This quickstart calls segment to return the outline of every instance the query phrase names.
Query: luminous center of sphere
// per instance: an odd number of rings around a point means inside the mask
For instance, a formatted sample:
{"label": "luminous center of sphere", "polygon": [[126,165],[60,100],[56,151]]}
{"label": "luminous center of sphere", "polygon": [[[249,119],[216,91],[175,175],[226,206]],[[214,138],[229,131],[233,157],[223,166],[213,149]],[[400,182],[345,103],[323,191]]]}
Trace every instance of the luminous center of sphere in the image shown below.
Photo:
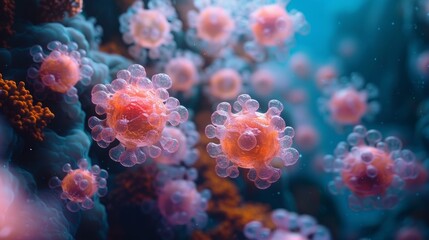
{"label": "luminous center of sphere", "polygon": [[252,24],[251,22],[251,27],[253,35],[258,43],[269,46],[273,46],[281,43],[288,39],[293,33],[293,25],[292,20],[286,11],[282,6],[275,4],[261,7],[253,12],[251,16]]}
{"label": "luminous center of sphere", "polygon": [[170,31],[170,27],[169,23],[163,13],[159,11],[155,10],[141,10],[136,14],[135,14],[130,22],[130,30],[135,42],[139,45],[146,48],[155,48],[161,45],[165,42],[165,38]]}
{"label": "luminous center of sphere", "polygon": [[337,122],[341,123],[350,124],[358,123],[365,114],[367,109],[366,97],[361,94],[353,88],[348,88],[340,90],[333,95],[329,103],[329,108],[332,114],[332,118]]}
{"label": "luminous center of sphere", "polygon": [[280,148],[278,140],[279,136],[277,131],[269,126],[270,124],[270,120],[265,114],[257,113],[256,111],[256,117],[252,114],[233,115],[230,120],[225,126],[227,133],[220,143],[223,151],[232,162],[243,168],[255,168],[255,166],[266,165],[277,155]]}
{"label": "luminous center of sphere", "polygon": [[166,72],[171,78],[173,83],[172,88],[174,90],[181,91],[185,91],[190,89],[196,81],[197,70],[191,61],[185,58],[178,58],[172,60],[167,64],[166,68]]}
{"label": "luminous center of sphere", "polygon": [[[64,178],[61,185],[63,192],[65,192],[70,200],[74,202],[82,202],[88,198],[90,198],[98,191],[98,187],[93,175],[88,170],[76,169],[67,174]],[[88,185],[84,188],[80,185],[83,181]]]}
{"label": "luminous center of sphere", "polygon": [[107,120],[107,125],[110,127],[117,133],[116,138],[127,147],[141,147],[151,145],[159,141],[162,132],[166,124],[167,118],[167,110],[162,100],[158,97],[154,91],[141,88],[135,85],[131,85],[125,89],[117,91],[115,93],[109,101],[106,120]]}
{"label": "luminous center of sphere", "polygon": [[389,155],[383,151],[373,147],[363,146],[349,153],[345,156],[344,163],[347,167],[342,171],[341,176],[344,182],[351,191],[357,195],[362,197],[371,196],[376,196],[380,194],[384,194],[386,190],[392,183],[394,174],[393,169],[393,163]]}
{"label": "luminous center of sphere", "polygon": [[217,72],[211,77],[210,82],[211,90],[211,94],[217,98],[224,100],[229,100],[235,98],[240,93],[242,81],[241,77],[237,71],[230,69],[222,69]]}
{"label": "luminous center of sphere", "polygon": [[60,54],[57,56],[52,55],[54,54],[50,54],[42,63],[39,71],[40,77],[45,84],[47,86],[53,91],[61,93],[65,93],[73,87],[80,79],[80,73],[79,64],[76,60],[69,56],[58,52],[54,51],[55,54]]}
{"label": "luminous center of sphere", "polygon": [[197,35],[202,39],[213,42],[221,42],[227,39],[234,27],[234,23],[230,15],[223,9],[219,7],[208,7],[201,11],[197,24]]}

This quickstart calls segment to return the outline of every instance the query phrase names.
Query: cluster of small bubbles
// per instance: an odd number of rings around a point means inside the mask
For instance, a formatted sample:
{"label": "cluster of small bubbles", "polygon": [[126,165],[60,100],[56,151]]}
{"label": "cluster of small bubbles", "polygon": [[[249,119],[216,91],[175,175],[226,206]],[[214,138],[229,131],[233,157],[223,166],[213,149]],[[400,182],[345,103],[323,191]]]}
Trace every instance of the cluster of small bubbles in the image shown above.
{"label": "cluster of small bubbles", "polygon": [[264,227],[262,223],[258,221],[252,221],[245,225],[244,230],[244,234],[247,239],[254,240],[267,240],[290,239],[326,240],[330,240],[331,236],[329,232],[325,227],[318,225],[316,220],[312,217],[308,215],[301,215],[281,209],[276,209],[271,213],[271,218],[275,226],[274,230]]}
{"label": "cluster of small bubbles", "polygon": [[176,48],[172,33],[181,30],[182,24],[169,0],[151,0],[148,4],[148,9],[145,9],[142,1],[136,1],[128,10],[128,11],[120,16],[120,31],[123,35],[123,39],[126,44],[130,44],[129,52],[132,57],[142,63],[146,62],[147,58],[152,59],[167,59],[171,58],[173,50]]}
{"label": "cluster of small bubbles", "polygon": [[259,103],[246,94],[241,94],[233,105],[234,110],[238,112],[233,114],[230,103],[222,102],[217,106],[217,110],[211,116],[212,123],[206,127],[205,131],[207,138],[218,138],[221,144],[217,144],[212,142],[207,145],[207,150],[210,156],[216,159],[216,172],[219,176],[235,178],[239,175],[239,167],[249,169],[248,178],[255,183],[256,187],[262,189],[266,189],[280,178],[281,174],[280,167],[294,165],[299,158],[299,154],[297,150],[291,147],[294,135],[294,129],[286,124],[280,116],[284,106],[277,100],[271,100],[268,105],[269,108],[266,113],[261,113],[257,111],[259,108]]}
{"label": "cluster of small bubbles", "polygon": [[66,102],[73,103],[78,101],[77,89],[74,86],[79,82],[87,87],[91,82],[91,77],[93,74],[93,70],[89,63],[89,59],[85,57],[86,53],[83,49],[78,49],[78,45],[72,41],[68,44],[63,44],[58,41],[53,41],[46,46],[49,52],[48,55],[40,45],[35,45],[30,49],[30,53],[36,65],[29,68],[27,72],[27,76],[32,82],[37,92],[41,93],[46,88],[50,89],[51,91],[63,94]]}
{"label": "cluster of small bubbles", "polygon": [[199,156],[198,150],[194,148],[198,142],[200,138],[199,134],[196,130],[195,124],[188,121],[176,127],[167,126],[163,131],[163,135],[169,138],[174,139],[178,142],[178,147],[177,151],[173,152],[163,151],[160,156],[154,159],[157,163],[161,164],[170,165],[178,165],[183,162],[186,166],[190,166],[194,164],[197,160]]}
{"label": "cluster of small bubbles", "polygon": [[419,172],[415,163],[415,156],[410,150],[402,149],[402,143],[398,138],[390,136],[383,140],[380,132],[376,130],[368,130],[363,126],[359,125],[354,127],[353,132],[348,135],[347,142],[342,142],[338,143],[333,155],[327,155],[324,159],[325,171],[339,174],[329,184],[330,191],[335,194],[341,193],[347,189],[352,193],[349,197],[349,204],[351,208],[356,209],[379,208],[390,208],[396,205],[400,196],[400,192],[403,188],[406,180],[410,179],[414,179],[418,177]]}
{"label": "cluster of small bubbles", "polygon": [[194,182],[197,177],[197,169],[180,167],[165,167],[161,168],[155,180],[155,185],[157,189],[158,198],[157,199],[157,205],[160,213],[168,225],[174,226],[179,225],[185,225],[189,229],[201,229],[206,225],[208,218],[206,212],[207,204],[210,197],[210,191],[208,190],[197,191],[196,186]]}
{"label": "cluster of small bubbles", "polygon": [[378,102],[374,100],[378,94],[378,90],[374,85],[370,84],[364,85],[364,81],[362,77],[356,74],[352,74],[351,78],[343,78],[333,82],[323,88],[324,96],[319,103],[321,112],[327,117],[328,121],[341,126],[359,124],[365,118],[369,120],[372,120],[377,112],[379,111],[380,107]]}
{"label": "cluster of small bubbles", "polygon": [[100,147],[105,148],[109,146],[115,139],[119,140],[119,144],[109,150],[109,154],[112,160],[119,162],[124,166],[130,167],[144,162],[148,156],[152,158],[157,158],[165,151],[172,153],[179,149],[178,141],[162,134],[168,121],[173,127],[188,120],[188,112],[186,108],[180,105],[179,101],[175,97],[170,97],[167,89],[171,87],[172,82],[168,75],[164,74],[157,74],[153,76],[151,80],[146,77],[146,72],[144,67],[135,63],[127,69],[121,70],[117,73],[117,79],[113,80],[111,84],[96,84],[92,90],[92,101],[96,106],[96,113],[100,115],[106,115],[106,119],[102,120],[94,116],[89,119],[88,124],[92,131],[92,137]]}
{"label": "cluster of small bubbles", "polygon": [[49,186],[52,188],[61,188],[61,198],[67,201],[66,208],[72,212],[76,212],[81,209],[86,210],[94,207],[94,197],[104,197],[107,193],[107,181],[108,175],[107,171],[102,169],[97,165],[89,166],[87,159],[80,159],[78,163],[78,169],[72,169],[72,166],[68,163],[63,166],[63,170],[67,175],[61,180],[57,177],[53,177],[49,182]]}

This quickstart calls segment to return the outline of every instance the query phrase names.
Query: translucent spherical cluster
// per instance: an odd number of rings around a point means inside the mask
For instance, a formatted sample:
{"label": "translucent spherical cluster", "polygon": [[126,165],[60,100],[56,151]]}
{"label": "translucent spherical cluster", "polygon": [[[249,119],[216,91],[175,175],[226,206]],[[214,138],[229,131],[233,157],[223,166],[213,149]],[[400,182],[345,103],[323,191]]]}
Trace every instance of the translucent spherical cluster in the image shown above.
{"label": "translucent spherical cluster", "polygon": [[338,76],[338,72],[336,68],[332,65],[324,65],[326,66],[322,66],[316,71],[316,75],[315,77],[317,86],[320,88],[323,88],[330,85],[336,80]]}
{"label": "translucent spherical cluster", "polygon": [[112,159],[119,162],[124,166],[129,167],[139,163],[143,163],[146,159],[146,155],[152,158],[156,158],[160,156],[163,150],[172,153],[178,150],[178,141],[162,134],[168,121],[171,125],[175,126],[186,121],[188,117],[188,112],[186,108],[180,105],[177,99],[169,96],[167,89],[171,87],[172,82],[168,75],[164,74],[155,74],[150,81],[146,76],[146,72],[144,67],[135,63],[126,70],[120,70],[117,74],[117,78],[110,84],[96,84],[92,90],[92,101],[96,106],[96,112],[100,115],[106,115],[106,119],[102,120],[94,116],[89,119],[89,126],[92,130],[92,136],[101,148],[107,148],[116,138],[120,141],[119,145],[110,149],[109,154]]}
{"label": "translucent spherical cluster", "polygon": [[246,69],[248,65],[244,60],[231,53],[227,53],[229,54],[225,54],[223,58],[220,58],[213,62],[210,66],[205,69],[204,75],[207,85],[205,89],[206,92],[212,102],[217,103],[221,101],[231,101],[235,99],[244,89],[244,85],[248,78],[248,73]]}
{"label": "translucent spherical cluster", "polygon": [[85,56],[86,54],[84,50],[78,50],[78,47],[76,43],[72,42],[68,44],[63,44],[57,41],[52,41],[47,46],[49,53],[47,54],[40,45],[33,46],[30,50],[30,53],[36,65],[28,69],[28,78],[34,81],[35,89],[40,91],[48,87],[51,91],[65,94],[65,100],[69,102],[76,102],[78,99],[77,90],[74,86],[79,82],[86,86],[90,84],[93,73],[93,68],[89,65],[89,61]]}
{"label": "translucent spherical cluster", "polygon": [[238,113],[232,113],[230,104],[225,102],[219,104],[216,111],[211,115],[212,123],[206,127],[205,132],[208,138],[218,138],[221,144],[217,144],[212,142],[207,145],[207,150],[210,156],[216,159],[216,173],[222,177],[228,177],[236,178],[239,174],[238,167],[242,168],[249,169],[248,178],[255,183],[256,187],[262,189],[266,189],[280,178],[281,174],[280,167],[294,165],[299,158],[299,154],[297,150],[291,147],[293,142],[294,130],[292,127],[286,125],[280,114],[283,109],[283,105],[278,100],[271,100],[268,105],[270,109],[265,113],[256,112],[259,108],[259,103],[246,94],[243,94],[239,96],[234,104],[234,109]]}
{"label": "translucent spherical cluster", "polygon": [[301,150],[309,151],[315,148],[316,144],[317,146],[319,142],[319,135],[318,131],[311,125],[309,124],[302,124],[297,127],[296,126],[295,136],[295,140],[297,147],[298,145]]}
{"label": "translucent spherical cluster", "polygon": [[167,59],[171,57],[171,53],[175,46],[172,33],[181,29],[182,23],[177,17],[176,13],[169,0],[151,0],[148,4],[148,8],[145,9],[142,1],[137,1],[129,8],[127,12],[120,16],[120,30],[123,35],[123,39],[126,43],[132,45],[129,49],[130,55],[141,62],[145,62],[147,57],[151,59]]}
{"label": "translucent spherical cluster", "polygon": [[262,68],[257,70],[250,76],[250,81],[253,88],[256,93],[260,95],[265,96],[269,95],[274,89],[276,80],[276,78],[272,72],[267,69]]}
{"label": "translucent spherical cluster", "polygon": [[169,126],[164,129],[163,135],[169,138],[174,139],[178,142],[178,147],[177,151],[170,153],[172,152],[163,151],[160,156],[154,159],[158,163],[168,165],[179,165],[182,161],[185,165],[189,166],[193,165],[198,158],[199,154],[197,149],[193,148],[198,143],[200,137],[198,132],[196,131],[195,124],[191,122],[186,122],[178,126],[180,127],[171,127]]}
{"label": "translucent spherical cluster", "polygon": [[86,159],[81,159],[78,163],[78,168],[73,170],[70,164],[65,164],[63,167],[63,171],[67,174],[61,181],[58,177],[54,177],[50,180],[49,184],[51,188],[62,188],[61,198],[67,201],[66,208],[72,212],[76,212],[83,208],[84,210],[93,208],[94,204],[93,200],[95,196],[100,197],[107,195],[107,180],[108,174],[106,170],[100,169],[99,165],[94,165],[90,168]]}
{"label": "translucent spherical cluster", "polygon": [[311,65],[309,57],[306,54],[299,52],[290,57],[290,68],[294,74],[298,77],[303,79],[308,78],[311,73]]}
{"label": "translucent spherical cluster", "polygon": [[286,11],[284,7],[280,5],[276,4],[262,6],[256,10],[251,14],[251,27],[252,33],[255,39],[259,44],[267,46],[274,46],[280,44],[284,42],[294,34],[294,28],[292,19]]}
{"label": "translucent spherical cluster", "polygon": [[414,155],[410,150],[402,149],[402,143],[397,137],[387,137],[383,142],[381,133],[375,130],[366,130],[364,126],[359,125],[354,128],[352,133],[348,135],[347,142],[340,142],[337,146],[334,152],[334,156],[330,155],[325,156],[325,170],[340,174],[334,180],[330,182],[329,187],[332,193],[340,193],[347,189],[352,193],[349,198],[349,203],[352,208],[356,209],[377,207],[375,208],[390,208],[394,206],[400,197],[398,193],[403,187],[406,179],[415,179],[418,175],[418,170],[415,161]]}
{"label": "translucent spherical cluster", "polygon": [[342,81],[337,81],[324,88],[326,99],[322,99],[320,108],[322,112],[326,114],[330,121],[341,126],[344,125],[351,125],[360,123],[364,117],[371,119],[379,110],[379,103],[373,100],[378,94],[376,87],[370,84],[367,84],[366,88],[363,88],[364,82],[362,78],[358,75],[355,74],[351,76],[350,80],[346,79],[342,79]]}
{"label": "translucent spherical cluster", "polygon": [[281,209],[276,209],[271,213],[271,218],[275,225],[275,229],[271,230],[263,226],[261,222],[257,221],[253,221],[247,224],[244,229],[244,235],[251,240],[295,240],[330,240],[331,238],[329,231],[325,227],[318,225],[315,219],[308,215],[301,215]]}
{"label": "translucent spherical cluster", "polygon": [[260,61],[264,59],[264,49],[275,47],[274,54],[278,57],[287,55],[287,50],[294,37],[295,33],[306,34],[308,31],[308,25],[303,14],[295,10],[288,12],[286,10],[286,4],[281,1],[266,5],[260,4],[256,1],[249,5],[251,10],[247,17],[248,21],[249,36],[252,40],[245,44],[245,50],[253,59]]}
{"label": "translucent spherical cluster", "polygon": [[200,227],[205,226],[207,219],[205,211],[207,204],[207,199],[203,198],[199,192],[198,193],[194,182],[186,180],[174,180],[166,183],[164,187],[161,188],[157,203],[163,217],[172,225],[183,225],[192,223]]}
{"label": "translucent spherical cluster", "polygon": [[213,1],[211,4],[210,1],[196,1],[195,4],[197,11],[189,11],[187,15],[188,19],[189,29],[187,32],[187,39],[188,43],[195,45],[202,51],[210,55],[216,55],[220,53],[227,44],[232,43],[237,32],[236,29],[236,20],[233,12],[236,8],[236,1]]}
{"label": "translucent spherical cluster", "polygon": [[172,81],[172,85],[171,90],[174,92],[182,92],[187,95],[191,94],[193,89],[200,81],[200,77],[199,70],[203,63],[203,61],[200,56],[189,51],[185,52],[176,52],[175,56],[168,61],[165,65],[164,69],[166,74],[169,75]]}
{"label": "translucent spherical cluster", "polygon": [[155,184],[157,185],[158,193],[157,206],[163,218],[167,221],[168,225],[186,225],[189,229],[202,228],[206,225],[208,219],[206,212],[207,204],[210,197],[210,191],[206,190],[199,192],[197,190],[194,181],[197,177],[197,171],[194,169],[188,169],[181,167],[168,167],[162,169],[157,176]]}

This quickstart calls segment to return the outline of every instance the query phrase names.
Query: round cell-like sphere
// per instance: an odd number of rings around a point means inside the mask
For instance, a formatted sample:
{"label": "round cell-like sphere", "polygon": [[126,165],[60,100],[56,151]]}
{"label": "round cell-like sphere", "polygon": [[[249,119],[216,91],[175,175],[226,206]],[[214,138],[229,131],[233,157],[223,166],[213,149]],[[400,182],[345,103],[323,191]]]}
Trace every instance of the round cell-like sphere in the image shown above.
{"label": "round cell-like sphere", "polygon": [[165,68],[166,74],[170,76],[172,80],[172,90],[177,91],[184,91],[182,92],[189,91],[196,83],[198,78],[198,74],[197,69],[192,61],[186,58],[182,57],[178,57],[173,59],[168,62]]}
{"label": "round cell-like sphere", "polygon": [[258,167],[261,165],[267,165],[279,153],[280,147],[278,131],[274,128],[270,128],[270,117],[257,112],[250,115],[245,114],[241,115],[232,116],[230,120],[224,125],[228,130],[221,142],[222,151],[223,151],[228,159],[229,159],[239,167],[249,169]]}
{"label": "round cell-like sphere", "polygon": [[333,66],[327,65],[328,66],[323,66],[318,69],[316,73],[316,82],[319,87],[323,87],[332,84],[338,76],[337,71]]}
{"label": "round cell-like sphere", "polygon": [[162,134],[166,126],[167,122],[174,126],[187,120],[188,114],[187,109],[180,105],[178,100],[169,96],[167,89],[171,87],[171,80],[167,74],[157,74],[153,76],[151,80],[146,77],[146,72],[144,67],[135,63],[127,69],[121,70],[117,73],[117,78],[110,84],[97,84],[92,90],[92,101],[96,106],[96,112],[101,115],[106,114],[106,119],[102,120],[96,117],[92,117],[88,120],[89,126],[92,131],[92,136],[99,146],[105,148],[116,139],[121,143],[109,150],[109,154],[112,159],[119,162],[123,165],[129,167],[133,166],[138,163],[143,163],[147,157],[155,158],[160,156],[163,150],[172,153],[178,149],[178,141]]}
{"label": "round cell-like sphere", "polygon": [[316,221],[313,217],[306,215],[301,215],[281,209],[275,209],[270,216],[275,226],[274,230],[264,227],[262,223],[258,221],[252,221],[246,224],[244,228],[244,234],[248,240],[330,240],[331,238],[329,231],[325,227],[318,225]]}
{"label": "round cell-like sphere", "polygon": [[285,9],[280,5],[274,4],[272,5],[263,6],[255,10],[251,15],[251,30],[256,41],[260,44],[266,46],[273,46],[278,45],[284,42],[294,34],[294,30],[292,18],[288,14]]}
{"label": "round cell-like sphere", "polygon": [[43,83],[47,86],[53,91],[61,93],[66,93],[70,89],[75,86],[77,82],[81,79],[80,72],[80,67],[78,62],[73,58],[63,53],[57,52],[52,52],[42,63],[39,70],[39,74],[41,79]]}
{"label": "round cell-like sphere", "polygon": [[267,95],[271,93],[274,87],[275,82],[275,78],[272,73],[267,70],[264,69],[260,69],[253,73],[251,77],[251,82],[252,86],[256,93],[263,95]]}
{"label": "round cell-like sphere", "polygon": [[64,193],[66,193],[70,201],[81,203],[89,197],[90,199],[98,191],[98,187],[95,178],[93,174],[87,170],[80,169],[76,169],[67,174],[64,178],[61,184],[62,189]]}
{"label": "round cell-like sphere", "polygon": [[203,198],[201,194],[196,189],[194,182],[186,180],[172,180],[167,182],[161,189],[158,198],[157,203],[161,214],[167,221],[170,225],[190,225],[193,220],[198,227],[205,225],[206,217],[205,211],[207,199]]}
{"label": "round cell-like sphere", "polygon": [[160,11],[156,10],[146,10],[140,9],[136,14],[132,16],[130,23],[130,33],[133,38],[135,43],[145,48],[155,48],[163,44],[167,37],[170,32],[170,25],[164,14]]}
{"label": "round cell-like sphere", "polygon": [[164,130],[164,134],[165,134],[174,139],[178,141],[179,149],[173,153],[170,153],[166,152],[162,154],[157,159],[156,157],[156,162],[169,165],[174,164],[179,164],[181,160],[184,160],[186,156],[188,149],[186,136],[184,134],[179,128],[171,127],[166,127]]}
{"label": "round cell-like sphere", "polygon": [[231,16],[227,11],[220,7],[210,6],[205,8],[199,13],[197,22],[196,26],[197,32],[197,36],[202,39],[208,42],[221,43],[225,41],[230,37],[231,33],[234,29],[235,24]]}
{"label": "round cell-like sphere", "polygon": [[63,170],[66,174],[62,181],[57,177],[53,177],[49,182],[49,186],[52,188],[58,188],[62,189],[61,198],[67,202],[66,208],[72,212],[78,211],[81,209],[91,209],[94,205],[94,199],[96,196],[101,197],[107,194],[107,180],[108,174],[106,170],[100,169],[99,165],[94,165],[90,168],[89,168],[87,159],[81,159],[78,163],[79,168],[73,170],[70,164],[66,164],[63,166]]}
{"label": "round cell-like sphere", "polygon": [[351,168],[342,172],[341,176],[346,186],[355,194],[362,197],[371,196],[375,196],[380,194],[384,194],[391,184],[393,179],[394,174],[393,167],[394,165],[389,155],[385,152],[374,147],[362,146],[346,155],[344,159],[344,164],[349,165]]}
{"label": "round cell-like sphere", "polygon": [[208,138],[218,138],[221,144],[209,143],[207,146],[207,150],[210,156],[216,158],[216,173],[222,177],[237,177],[239,173],[238,167],[249,169],[248,178],[255,183],[256,187],[263,189],[268,188],[272,183],[277,181],[280,177],[281,172],[278,167],[293,165],[297,162],[299,155],[298,151],[291,147],[293,141],[294,131],[292,127],[287,127],[283,119],[279,116],[283,108],[282,104],[276,100],[269,101],[269,110],[265,113],[258,113],[259,103],[246,94],[243,94],[239,96],[234,104],[234,109],[238,111],[237,113],[232,113],[230,104],[225,102],[218,104],[217,111],[212,114],[212,124],[206,127],[205,132]]}
{"label": "round cell-like sphere", "polygon": [[319,135],[317,131],[313,126],[304,124],[304,125],[299,126],[296,128],[295,139],[296,143],[299,147],[301,149],[308,150],[312,150],[319,142]]}
{"label": "round cell-like sphere", "polygon": [[154,90],[143,89],[136,85],[131,85],[127,88],[116,91],[108,101],[109,106],[106,110],[106,124],[117,133],[116,138],[126,147],[141,147],[151,145],[159,141],[162,132],[167,121],[167,109],[162,99],[158,97]]}
{"label": "round cell-like sphere", "polygon": [[231,100],[238,96],[241,90],[242,86],[242,79],[240,75],[236,70],[227,68],[216,71],[211,77],[209,81],[210,87],[210,94],[216,98],[222,100]]}
{"label": "round cell-like sphere", "polygon": [[352,193],[348,197],[350,207],[355,210],[377,208],[391,208],[396,205],[400,197],[400,191],[404,186],[406,181],[410,179],[416,179],[419,173],[415,162],[415,156],[410,150],[402,149],[402,144],[400,140],[394,137],[388,137],[383,140],[381,133],[376,130],[366,130],[364,126],[359,125],[354,127],[353,132],[348,135],[347,142],[340,142],[334,151],[335,155],[327,155],[324,159],[326,172],[334,172],[338,174],[333,181],[329,182],[329,189],[334,194],[340,194],[347,190]]}
{"label": "round cell-like sphere", "polygon": [[367,98],[365,93],[358,92],[355,88],[345,88],[337,91],[333,94],[330,100],[328,105],[331,116],[334,121],[343,124],[354,124],[359,123],[362,118],[367,112]]}

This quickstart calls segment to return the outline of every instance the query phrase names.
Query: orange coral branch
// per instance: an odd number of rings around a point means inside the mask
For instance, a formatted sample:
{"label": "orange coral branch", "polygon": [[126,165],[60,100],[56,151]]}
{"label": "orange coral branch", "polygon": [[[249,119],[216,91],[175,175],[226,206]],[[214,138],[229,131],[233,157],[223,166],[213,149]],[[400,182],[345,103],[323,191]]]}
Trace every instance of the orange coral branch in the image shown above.
{"label": "orange coral branch", "polygon": [[25,82],[19,82],[18,85],[14,81],[8,80],[4,80],[0,73],[0,108],[14,126],[21,131],[30,133],[36,140],[43,141],[43,130],[54,117],[54,115],[48,107],[43,108],[40,102],[33,106],[33,98],[29,91],[25,87]]}

